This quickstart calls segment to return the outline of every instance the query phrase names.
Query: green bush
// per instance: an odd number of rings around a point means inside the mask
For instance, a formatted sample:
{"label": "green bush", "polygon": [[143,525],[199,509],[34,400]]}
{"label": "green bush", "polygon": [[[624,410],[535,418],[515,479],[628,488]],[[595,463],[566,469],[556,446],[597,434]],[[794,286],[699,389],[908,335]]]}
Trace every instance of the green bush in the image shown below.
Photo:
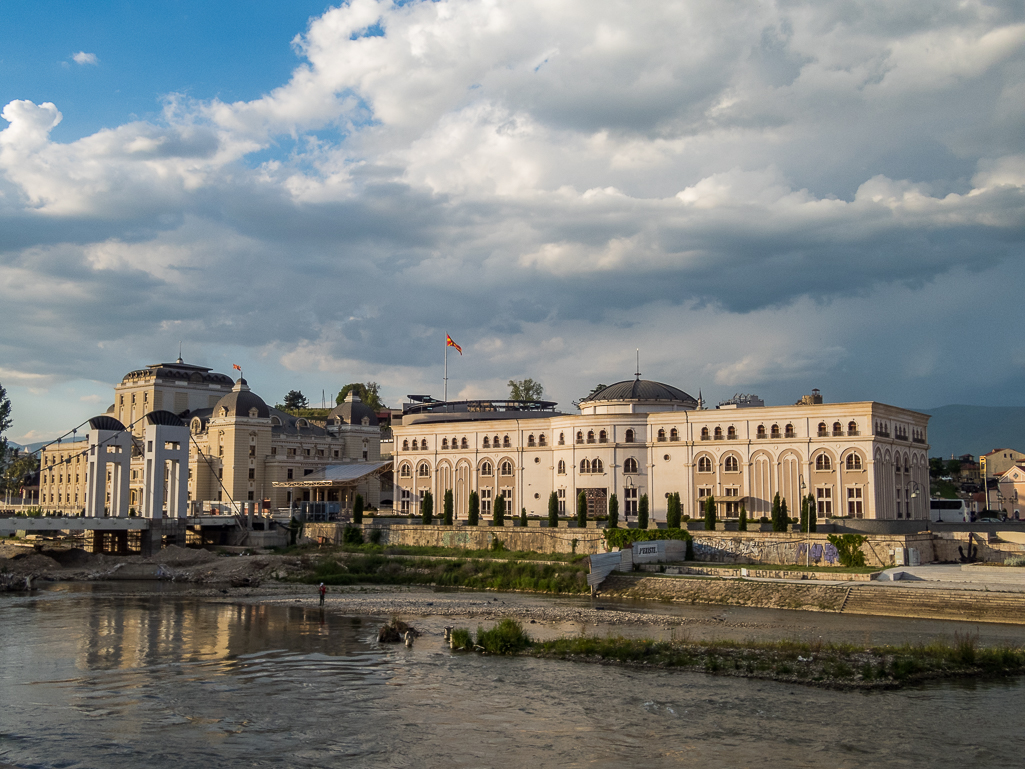
{"label": "green bush", "polygon": [[358,527],[354,526],[346,526],[343,530],[343,543],[346,545],[362,545],[364,542],[362,530]]}
{"label": "green bush", "polygon": [[845,534],[839,535],[831,534],[826,538],[836,548],[840,565],[847,567],[862,567],[866,565],[865,555],[860,549],[862,544],[866,541],[866,537],[856,534]]}
{"label": "green bush", "polygon": [[369,531],[368,538],[370,543],[374,545],[379,545],[382,539],[383,535],[383,530],[378,528],[374,528]]}
{"label": "green bush", "polygon": [[1025,556],[1011,556],[1004,560],[1004,564],[1007,566],[1018,567],[1025,566]]}
{"label": "green bush", "polygon": [[607,529],[603,532],[607,546],[610,550],[617,547],[621,549],[631,546],[633,542],[638,541],[671,540],[692,541],[691,535],[685,530],[677,528],[657,529]]}
{"label": "green bush", "polygon": [[450,645],[452,650],[459,651],[472,651],[473,647],[473,641],[472,636],[469,630],[464,628],[456,628],[451,631],[451,636]]}
{"label": "green bush", "polygon": [[520,527],[527,527],[527,512],[524,506],[521,508],[520,523]]}
{"label": "green bush", "polygon": [[482,647],[485,652],[492,654],[513,654],[526,648],[531,644],[531,640],[522,627],[516,620],[506,617],[489,630],[484,630],[483,626],[478,626],[476,645]]}

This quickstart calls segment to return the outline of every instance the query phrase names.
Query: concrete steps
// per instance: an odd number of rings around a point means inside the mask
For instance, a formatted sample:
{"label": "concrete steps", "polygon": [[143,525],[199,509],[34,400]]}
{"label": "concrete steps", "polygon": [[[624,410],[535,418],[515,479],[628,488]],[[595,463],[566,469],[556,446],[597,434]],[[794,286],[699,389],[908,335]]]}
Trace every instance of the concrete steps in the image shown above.
{"label": "concrete steps", "polygon": [[892,616],[1017,624],[1025,624],[1025,593],[959,590],[876,587],[852,587],[843,605],[842,612],[849,614]]}

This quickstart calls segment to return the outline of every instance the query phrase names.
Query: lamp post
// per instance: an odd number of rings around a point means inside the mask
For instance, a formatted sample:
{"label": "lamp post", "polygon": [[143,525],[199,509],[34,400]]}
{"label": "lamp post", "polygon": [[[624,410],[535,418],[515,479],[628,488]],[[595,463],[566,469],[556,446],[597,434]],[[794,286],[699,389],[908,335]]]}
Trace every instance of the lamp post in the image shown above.
{"label": "lamp post", "polygon": [[805,518],[804,523],[807,537],[806,550],[806,568],[810,568],[810,549],[811,545],[810,532],[810,520],[812,512],[810,508],[810,505],[806,504],[805,495],[806,485],[802,474],[800,478],[801,505],[805,510]]}
{"label": "lamp post", "polygon": [[[912,480],[908,484],[912,487],[911,500],[915,499],[920,495],[922,487],[918,482]],[[939,517],[936,522],[942,522]],[[909,514],[911,512],[909,509]]]}

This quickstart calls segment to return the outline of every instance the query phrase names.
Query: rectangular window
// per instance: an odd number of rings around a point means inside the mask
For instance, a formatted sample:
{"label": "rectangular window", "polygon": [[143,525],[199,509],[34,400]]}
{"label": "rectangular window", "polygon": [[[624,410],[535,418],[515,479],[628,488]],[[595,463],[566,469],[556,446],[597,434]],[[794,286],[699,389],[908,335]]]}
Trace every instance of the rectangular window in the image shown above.
{"label": "rectangular window", "polygon": [[276,456],[277,454],[277,447],[273,447],[272,445],[271,450],[271,454],[272,456]]}
{"label": "rectangular window", "polygon": [[557,491],[558,505],[558,511],[560,515],[565,514],[566,510],[566,489],[560,489]]}
{"label": "rectangular window", "polygon": [[712,489],[709,487],[698,487],[698,499],[701,500],[712,495]]}
{"label": "rectangular window", "polygon": [[410,509],[411,493],[409,489],[400,489],[399,499],[400,501],[400,513],[402,514],[409,515]]}
{"label": "rectangular window", "polygon": [[638,510],[638,491],[636,487],[626,487],[624,490],[624,515],[636,515]]}
{"label": "rectangular window", "polygon": [[820,487],[816,489],[816,497],[817,517],[825,517],[832,514],[832,510],[831,487]]}
{"label": "rectangular window", "polygon": [[482,515],[491,515],[492,511],[492,489],[481,489],[479,494],[480,500],[480,511]]}
{"label": "rectangular window", "polygon": [[254,445],[250,445],[249,450],[249,456],[251,457],[255,457],[256,455],[256,448],[258,448]]}
{"label": "rectangular window", "polygon": [[286,472],[286,477],[288,480],[292,480],[294,476],[294,469],[292,468],[288,468]]}
{"label": "rectangular window", "polygon": [[248,473],[248,479],[250,480],[254,480],[255,478],[255,468],[249,468]]}
{"label": "rectangular window", "polygon": [[848,515],[854,517],[859,518],[863,518],[863,489],[856,487],[848,487],[847,494]]}
{"label": "rectangular window", "polygon": [[339,451],[340,450],[337,449],[333,450],[333,456],[334,458],[338,458],[339,456]]}
{"label": "rectangular window", "polygon": [[248,495],[248,501],[253,501],[254,499],[254,492],[249,490]]}

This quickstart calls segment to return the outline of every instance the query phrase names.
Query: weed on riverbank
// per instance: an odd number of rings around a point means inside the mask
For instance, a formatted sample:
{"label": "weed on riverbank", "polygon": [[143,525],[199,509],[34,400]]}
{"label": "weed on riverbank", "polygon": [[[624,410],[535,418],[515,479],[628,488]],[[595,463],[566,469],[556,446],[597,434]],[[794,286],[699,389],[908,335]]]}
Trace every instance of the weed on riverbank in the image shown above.
{"label": "weed on riverbank", "polygon": [[551,564],[498,560],[466,559],[437,560],[422,558],[397,558],[376,554],[350,554],[343,557],[328,556],[318,559],[300,581],[309,584],[323,583],[331,585],[372,584],[411,584],[548,593],[582,593],[587,591],[587,564]]}

